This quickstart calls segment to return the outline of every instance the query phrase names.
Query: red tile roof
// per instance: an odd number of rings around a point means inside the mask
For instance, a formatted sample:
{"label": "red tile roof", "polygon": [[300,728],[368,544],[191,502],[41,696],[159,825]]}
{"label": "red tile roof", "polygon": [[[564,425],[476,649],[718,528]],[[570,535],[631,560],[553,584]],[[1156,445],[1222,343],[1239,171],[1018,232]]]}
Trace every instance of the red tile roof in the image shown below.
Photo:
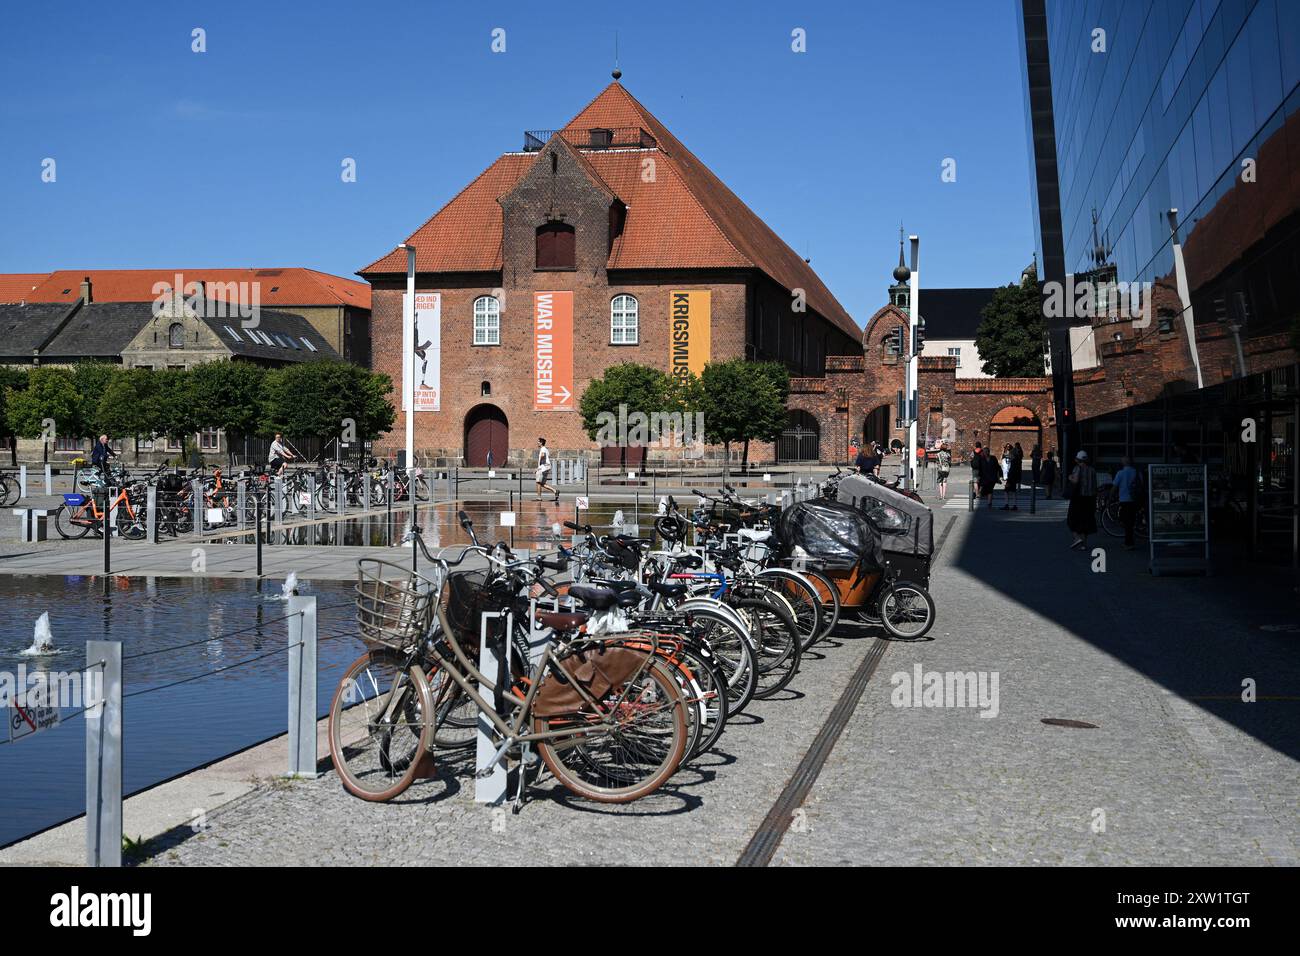
{"label": "red tile roof", "polygon": [[[601,184],[615,193],[629,209],[623,233],[613,247],[607,265],[610,269],[699,268],[739,267],[759,269],[788,290],[804,289],[807,304],[847,334],[859,338],[862,331],[806,262],[785,243],[618,82],[611,83],[564,128],[567,143],[584,142],[575,130],[643,128],[657,141],[657,148],[585,150],[580,154]],[[422,272],[497,271],[501,268],[502,221],[498,198],[508,192],[529,169],[536,153],[503,155],[406,240],[417,247],[417,269]],[[406,272],[405,255],[399,248],[358,271],[362,275]],[[654,159],[654,180],[644,181],[644,159]]]}
{"label": "red tile roof", "polygon": [[[96,302],[148,302],[155,298],[154,285],[161,282],[175,284],[177,274],[182,275],[182,282],[201,281],[205,283],[258,282],[260,303],[264,307],[289,306],[327,306],[348,305],[367,310],[371,308],[371,289],[369,284],[300,267],[255,269],[251,268],[112,270],[90,269],[61,270],[41,276],[42,280],[26,299],[33,302],[72,302],[79,298],[82,279],[89,276],[92,283],[92,300]],[[4,281],[14,276],[0,276],[0,289],[4,289]]]}
{"label": "red tile roof", "polygon": [[28,301],[34,301],[31,296],[36,287],[48,277],[49,273],[22,273],[18,274],[0,274],[0,304],[17,303]]}

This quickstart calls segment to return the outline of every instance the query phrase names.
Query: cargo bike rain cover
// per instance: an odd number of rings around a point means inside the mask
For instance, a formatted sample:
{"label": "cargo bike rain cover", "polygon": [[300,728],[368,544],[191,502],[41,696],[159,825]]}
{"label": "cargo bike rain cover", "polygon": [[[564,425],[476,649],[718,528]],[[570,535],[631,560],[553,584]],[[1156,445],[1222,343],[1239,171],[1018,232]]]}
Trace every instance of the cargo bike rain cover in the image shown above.
{"label": "cargo bike rain cover", "polygon": [[933,514],[929,507],[901,493],[870,479],[857,475],[850,475],[840,481],[837,490],[838,503],[866,512],[881,509],[877,514],[880,522],[882,547],[885,551],[909,554],[928,559],[933,553]]}
{"label": "cargo bike rain cover", "polygon": [[828,500],[818,500],[796,504],[782,512],[779,521],[779,536],[786,556],[798,554],[797,548],[829,570],[846,570],[862,567],[866,570],[877,570],[883,567],[881,537],[867,518],[850,505]]}

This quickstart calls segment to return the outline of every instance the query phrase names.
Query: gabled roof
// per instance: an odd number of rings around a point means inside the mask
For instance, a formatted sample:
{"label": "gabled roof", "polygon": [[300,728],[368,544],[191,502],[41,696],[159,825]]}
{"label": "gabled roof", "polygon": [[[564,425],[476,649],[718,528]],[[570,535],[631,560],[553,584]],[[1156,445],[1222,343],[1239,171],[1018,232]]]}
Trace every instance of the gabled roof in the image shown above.
{"label": "gabled roof", "polygon": [[[296,314],[264,309],[259,312],[259,322],[255,329],[244,329],[237,319],[202,316],[202,320],[235,356],[283,361],[303,361],[336,360],[340,357],[309,321]],[[267,345],[260,337],[263,333],[275,344]]]}
{"label": "gabled roof", "polygon": [[24,304],[0,304],[0,354],[13,357],[30,358],[33,350],[42,346],[59,328],[73,307],[62,303],[28,303]]}
{"label": "gabled roof", "polygon": [[31,294],[41,282],[48,278],[49,273],[20,273],[16,274],[0,274],[0,304],[31,301]]}
{"label": "gabled roof", "polygon": [[[613,191],[629,209],[622,235],[613,247],[606,267],[613,269],[757,268],[788,290],[804,289],[807,304],[855,339],[862,332],[812,269],[619,83],[611,83],[558,133],[571,146],[576,146],[598,182]],[[417,272],[499,271],[501,267],[502,215],[496,200],[513,188],[535,161],[537,153],[504,155],[405,240],[417,247]],[[575,134],[595,128],[624,129],[639,127],[649,133],[656,146],[625,149],[580,149],[590,138]],[[363,276],[406,272],[406,254],[398,248],[358,271]],[[646,182],[644,160],[654,159],[654,180]]]}
{"label": "gabled roof", "polygon": [[[184,268],[128,270],[74,269],[51,272],[26,296],[27,301],[54,302],[72,302],[79,298],[82,279],[88,276],[92,282],[92,302],[152,302],[155,297],[154,287],[159,283],[174,285],[179,273],[183,283],[202,281],[207,289],[213,283],[258,283],[259,304],[264,307],[349,306],[369,310],[371,306],[370,284],[301,267],[280,268]],[[209,298],[223,298],[216,290]],[[6,275],[0,280],[14,278]]]}

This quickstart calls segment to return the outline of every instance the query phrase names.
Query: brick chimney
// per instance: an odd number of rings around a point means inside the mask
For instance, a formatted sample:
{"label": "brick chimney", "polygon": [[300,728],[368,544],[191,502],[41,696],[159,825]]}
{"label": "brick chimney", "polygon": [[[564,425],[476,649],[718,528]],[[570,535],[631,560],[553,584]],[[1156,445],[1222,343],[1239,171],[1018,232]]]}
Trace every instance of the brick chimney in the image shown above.
{"label": "brick chimney", "polygon": [[86,304],[92,303],[92,283],[89,276],[85,276],[80,285],[80,292],[82,300]]}

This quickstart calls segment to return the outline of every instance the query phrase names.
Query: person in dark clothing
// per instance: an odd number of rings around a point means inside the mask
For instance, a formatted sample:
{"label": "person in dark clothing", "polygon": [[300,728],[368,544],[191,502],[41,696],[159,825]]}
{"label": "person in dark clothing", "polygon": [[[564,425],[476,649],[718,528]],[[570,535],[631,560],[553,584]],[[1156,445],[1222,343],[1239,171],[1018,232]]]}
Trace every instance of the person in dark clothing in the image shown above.
{"label": "person in dark clothing", "polygon": [[1023,450],[1018,442],[1013,446],[1009,446],[1008,452],[1009,458],[1005,484],[1003,510],[1018,510],[1018,491],[1023,473]]}
{"label": "person in dark clothing", "polygon": [[980,455],[979,489],[980,497],[987,502],[987,507],[991,509],[993,505],[993,491],[1002,478],[1001,465],[986,449],[982,449]]}
{"label": "person in dark clothing", "polygon": [[1035,444],[1031,452],[1031,478],[1034,488],[1040,483],[1042,469],[1042,453],[1040,445]]}
{"label": "person in dark clothing", "polygon": [[107,434],[99,436],[93,447],[91,457],[92,466],[97,470],[102,478],[107,482],[109,475],[109,460],[116,455],[109,443]]}
{"label": "person in dark clothing", "polygon": [[1076,454],[1076,465],[1068,480],[1072,486],[1067,513],[1067,526],[1074,535],[1070,548],[1074,550],[1087,550],[1087,540],[1089,535],[1097,532],[1096,513],[1097,475],[1085,451],[1081,450]]}
{"label": "person in dark clothing", "polygon": [[855,464],[861,474],[874,476],[878,475],[882,459],[878,444],[872,440],[859,452]]}
{"label": "person in dark clothing", "polygon": [[1042,481],[1046,488],[1046,498],[1052,499],[1058,469],[1054,451],[1049,451],[1045,461],[1043,462],[1041,475]]}

